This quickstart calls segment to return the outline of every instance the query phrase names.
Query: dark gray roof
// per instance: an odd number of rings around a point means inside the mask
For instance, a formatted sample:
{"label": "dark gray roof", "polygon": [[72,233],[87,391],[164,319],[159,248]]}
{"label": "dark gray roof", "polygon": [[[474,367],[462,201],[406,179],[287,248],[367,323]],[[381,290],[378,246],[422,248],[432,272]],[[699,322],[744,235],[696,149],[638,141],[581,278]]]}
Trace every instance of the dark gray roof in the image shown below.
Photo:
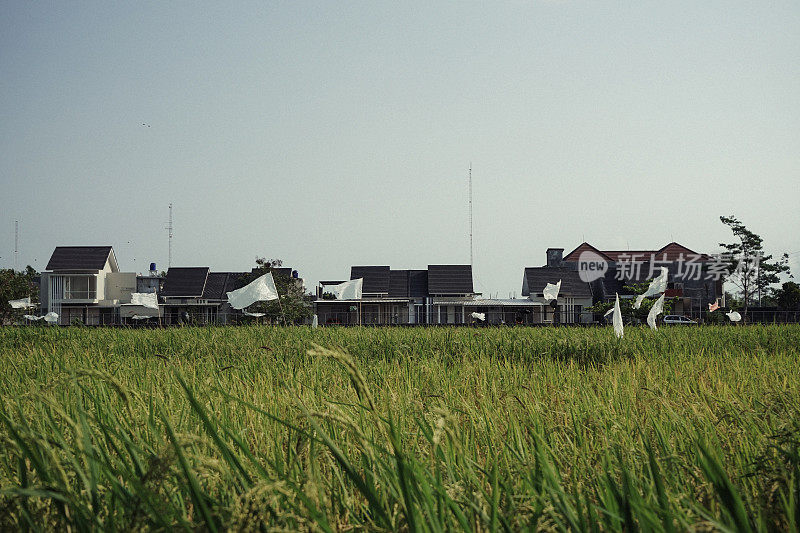
{"label": "dark gray roof", "polygon": [[542,293],[547,283],[555,284],[561,279],[560,295],[568,295],[572,297],[583,298],[591,298],[592,294],[589,284],[581,280],[578,272],[567,267],[527,267],[524,272],[525,279],[523,284],[522,295],[527,297],[531,294],[538,295]]}
{"label": "dark gray roof", "polygon": [[46,270],[102,270],[112,250],[112,246],[58,246],[54,251],[45,269]]}
{"label": "dark gray roof", "polygon": [[351,280],[361,278],[363,279],[362,293],[389,293],[390,266],[351,266]]}
{"label": "dark gray roof", "polygon": [[163,289],[160,294],[169,297],[200,297],[204,294],[204,290],[209,271],[209,267],[171,267],[168,270]]}
{"label": "dark gray roof", "polygon": [[471,265],[428,265],[428,294],[436,295],[474,294],[473,288],[472,269]]}
{"label": "dark gray roof", "polygon": [[272,271],[274,276],[280,276],[291,277],[293,269],[289,267],[274,267],[270,270]]}
{"label": "dark gray roof", "polygon": [[227,300],[227,292],[232,291],[244,286],[243,277],[249,273],[237,272],[209,272],[205,284],[202,296],[203,299]]}
{"label": "dark gray roof", "polygon": [[642,262],[634,267],[621,267],[619,262],[607,270],[601,279],[603,292],[605,297],[614,296],[616,292],[621,295],[630,295],[635,294],[630,290],[624,287],[646,282],[659,275],[661,266],[666,266],[670,272],[668,278],[670,281],[674,280],[675,274],[678,267],[678,263],[665,264],[657,263],[653,265],[653,272],[651,272],[651,265],[649,261]]}
{"label": "dark gray roof", "polygon": [[[226,281],[225,287],[222,294],[236,290],[245,286],[247,278],[248,272],[229,272]],[[227,296],[224,297],[227,299]]]}
{"label": "dark gray roof", "polygon": [[428,294],[428,270],[409,270],[409,297],[426,297]]}
{"label": "dark gray roof", "polygon": [[215,273],[209,272],[206,278],[205,284],[202,295],[202,299],[222,299],[224,296],[224,289],[228,274],[223,272],[221,273]]}
{"label": "dark gray roof", "polygon": [[405,298],[409,296],[409,270],[390,270],[389,275],[389,296],[396,298]]}

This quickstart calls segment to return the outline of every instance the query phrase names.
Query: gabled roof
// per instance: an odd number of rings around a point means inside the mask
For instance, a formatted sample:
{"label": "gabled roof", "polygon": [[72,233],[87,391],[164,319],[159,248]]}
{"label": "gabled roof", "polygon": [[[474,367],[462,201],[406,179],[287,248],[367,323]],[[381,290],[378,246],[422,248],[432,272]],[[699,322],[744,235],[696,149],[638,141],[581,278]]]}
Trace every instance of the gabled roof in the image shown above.
{"label": "gabled roof", "polygon": [[585,242],[564,257],[564,261],[569,262],[577,262],[581,253],[587,251],[591,251],[599,255],[610,262],[618,262],[621,260],[649,261],[653,256],[660,261],[677,261],[683,255],[684,260],[688,260],[692,256],[699,256],[699,261],[707,261],[711,258],[705,254],[700,254],[676,242],[672,242],[657,250],[600,250]]}
{"label": "gabled roof", "polygon": [[614,261],[609,257],[602,252],[588,243],[584,242],[568,254],[564,256],[563,261],[568,262],[577,262],[579,257],[581,253],[588,251],[594,252],[602,257],[608,261]]}
{"label": "gabled roof", "polygon": [[247,273],[245,272],[229,272],[226,281],[225,286],[223,290],[224,297],[227,301],[227,293],[238,289],[243,287],[246,285]]}
{"label": "gabled roof", "polygon": [[563,267],[529,267],[524,269],[524,275],[522,291],[523,296],[537,295],[542,293],[545,287],[549,283],[555,284],[561,279],[560,295],[567,295],[577,298],[591,298],[592,296],[589,284],[581,280],[578,272],[569,268]]}
{"label": "gabled roof", "polygon": [[227,292],[232,291],[244,286],[243,278],[249,273],[241,272],[209,272],[207,276],[202,295],[203,299],[227,300]]}
{"label": "gabled roof", "polygon": [[118,271],[117,263],[111,246],[61,246],[56,247],[45,269],[49,271],[60,270],[103,270],[107,261],[111,261],[112,271]]}
{"label": "gabled roof", "polygon": [[661,260],[666,254],[666,260],[671,261],[676,261],[682,253],[685,259],[689,256],[700,256],[702,261],[707,261],[712,259],[706,254],[700,254],[676,242],[671,242],[655,252],[657,260]]}
{"label": "gabled roof", "polygon": [[194,297],[199,298],[203,295],[209,271],[209,267],[169,267],[163,288],[160,294],[161,296],[174,297],[185,297],[189,298]]}
{"label": "gabled roof", "polygon": [[471,265],[428,265],[428,293],[431,295],[459,295],[474,294],[473,287],[472,269]]}
{"label": "gabled roof", "polygon": [[351,280],[361,278],[363,278],[362,293],[389,293],[390,266],[351,266]]}
{"label": "gabled roof", "polygon": [[227,279],[227,273],[216,273],[208,272],[202,294],[202,299],[221,299],[223,296],[224,287]]}

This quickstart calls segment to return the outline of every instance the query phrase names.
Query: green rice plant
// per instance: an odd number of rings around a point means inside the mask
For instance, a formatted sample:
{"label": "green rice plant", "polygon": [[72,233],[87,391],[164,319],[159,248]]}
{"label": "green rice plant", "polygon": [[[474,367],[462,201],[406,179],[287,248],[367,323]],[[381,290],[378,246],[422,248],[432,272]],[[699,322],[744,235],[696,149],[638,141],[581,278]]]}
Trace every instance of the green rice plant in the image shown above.
{"label": "green rice plant", "polygon": [[162,330],[121,330],[78,328],[2,328],[0,338],[0,529],[19,530],[333,530],[350,529],[434,531],[607,530],[675,531],[698,528],[765,531],[798,529],[800,491],[800,327],[778,326],[630,329],[619,343],[609,329],[530,328],[287,328],[247,326],[232,328],[186,328]]}

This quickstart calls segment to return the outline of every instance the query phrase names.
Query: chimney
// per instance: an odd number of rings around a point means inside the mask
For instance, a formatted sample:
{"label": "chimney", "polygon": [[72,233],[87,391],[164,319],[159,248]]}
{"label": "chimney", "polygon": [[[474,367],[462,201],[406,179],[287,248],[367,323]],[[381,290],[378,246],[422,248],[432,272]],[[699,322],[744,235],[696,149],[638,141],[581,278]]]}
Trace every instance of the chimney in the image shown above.
{"label": "chimney", "polygon": [[564,266],[563,257],[564,248],[548,248],[546,252],[547,258],[547,267],[559,267]]}

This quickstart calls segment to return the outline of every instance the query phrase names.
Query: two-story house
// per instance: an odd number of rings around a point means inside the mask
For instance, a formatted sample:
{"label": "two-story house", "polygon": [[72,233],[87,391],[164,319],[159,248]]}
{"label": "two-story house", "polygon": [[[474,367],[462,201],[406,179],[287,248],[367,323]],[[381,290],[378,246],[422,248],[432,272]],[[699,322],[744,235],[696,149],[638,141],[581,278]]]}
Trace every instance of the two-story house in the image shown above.
{"label": "two-story house", "polygon": [[548,264],[558,264],[580,272],[587,263],[587,258],[592,262],[600,263],[603,268],[596,276],[584,271],[584,277],[589,274],[594,302],[613,300],[617,293],[623,298],[633,298],[632,292],[626,288],[637,283],[643,283],[658,275],[661,267],[667,267],[669,280],[666,297],[673,300],[673,313],[699,318],[703,316],[708,304],[724,298],[722,272],[724,265],[719,257],[696,252],[676,242],[672,242],[656,250],[601,250],[585,242],[562,258],[563,249],[548,249]]}
{"label": "two-story house", "polygon": [[112,246],[58,246],[54,251],[44,271],[41,275],[40,298],[42,311],[58,313],[59,317],[58,324],[67,325],[77,322],[87,325],[115,324],[119,322],[119,305],[131,301],[131,292],[136,292],[136,273],[120,272]]}
{"label": "two-story house", "polygon": [[320,324],[365,325],[410,324],[463,324],[472,322],[467,307],[477,296],[473,289],[472,269],[470,265],[428,265],[428,269],[392,269],[388,266],[351,266],[350,280],[363,279],[362,298],[357,300],[342,300],[326,299],[325,286],[338,284],[342,281],[322,281],[317,290],[317,298],[314,305]]}

